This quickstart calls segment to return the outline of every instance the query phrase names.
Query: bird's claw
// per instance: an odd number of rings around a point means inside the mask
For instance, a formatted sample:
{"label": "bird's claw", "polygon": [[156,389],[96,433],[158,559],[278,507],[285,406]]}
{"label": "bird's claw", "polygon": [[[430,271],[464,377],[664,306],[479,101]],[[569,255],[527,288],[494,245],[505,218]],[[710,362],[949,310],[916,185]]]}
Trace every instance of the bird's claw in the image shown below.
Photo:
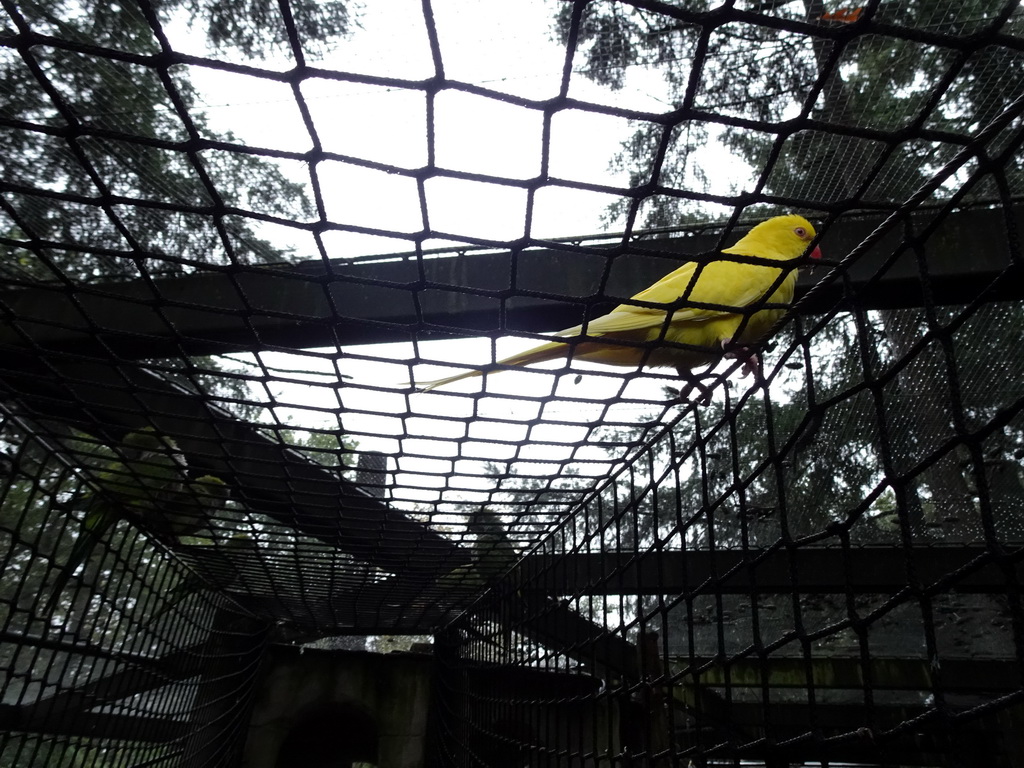
{"label": "bird's claw", "polygon": [[731,349],[727,348],[733,343],[732,339],[728,339],[721,342],[725,357],[731,359],[743,360],[741,368],[743,377],[751,375],[756,379],[760,379],[760,369],[761,363],[759,355],[755,352],[752,352],[749,347],[741,346]]}
{"label": "bird's claw", "polygon": [[680,388],[676,397],[668,401],[669,404],[675,404],[690,403],[690,394],[695,389],[699,390],[701,395],[697,402],[705,407],[710,404],[713,393],[712,389],[703,383],[700,379],[712,376],[709,372],[702,375],[697,375],[688,370],[679,370],[680,376],[686,379],[687,383],[684,387]]}

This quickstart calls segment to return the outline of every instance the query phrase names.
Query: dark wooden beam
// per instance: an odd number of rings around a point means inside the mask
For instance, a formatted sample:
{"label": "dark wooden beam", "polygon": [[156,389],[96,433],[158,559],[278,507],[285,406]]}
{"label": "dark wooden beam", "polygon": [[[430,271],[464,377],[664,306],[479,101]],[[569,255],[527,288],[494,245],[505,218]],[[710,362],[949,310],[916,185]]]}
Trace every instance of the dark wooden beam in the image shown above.
{"label": "dark wooden beam", "polygon": [[[936,687],[946,694],[1005,694],[1020,690],[1021,668],[1016,659],[976,658],[943,658],[940,667],[934,667],[926,659],[872,657],[865,666],[860,658],[817,656],[809,660],[801,657],[783,658],[772,656],[767,658],[750,658],[730,659],[725,663],[712,659],[674,660],[671,666],[674,678],[682,681],[675,695],[686,701],[693,687],[761,689],[764,684],[773,691],[785,689],[806,689],[863,691],[867,685],[874,691],[909,691],[929,693]],[[693,685],[694,678],[700,683],[697,687]]]}
{"label": "dark wooden beam", "polygon": [[91,434],[116,440],[128,432],[151,426],[176,441],[191,470],[216,476],[231,487],[233,498],[299,532],[335,546],[360,561],[396,574],[409,585],[427,582],[471,561],[467,554],[446,538],[384,503],[341,475],[314,462],[226,412],[203,395],[133,364],[61,354],[45,354],[35,350],[0,354],[0,399],[19,414],[43,425],[50,423],[56,433],[69,425]]}
{"label": "dark wooden beam", "polygon": [[[1007,758],[1007,738],[1015,736],[1012,717],[1000,717],[1020,704],[1007,703],[1004,709],[989,709],[976,715],[969,712],[991,701],[993,693],[949,696],[941,708],[927,702],[920,690],[897,697],[877,697],[868,704],[854,691],[846,697],[834,690],[828,698],[820,696],[812,707],[806,700],[785,700],[783,691],[772,688],[773,699],[767,703],[759,696],[747,697],[733,696],[723,713],[712,714],[694,708],[693,693],[683,686],[673,685],[674,702],[681,711],[696,718],[698,728],[678,727],[675,735],[680,744],[698,742],[708,747],[707,757],[732,757],[778,765],[829,760],[844,763],[871,765],[888,764],[932,766],[955,764],[1011,765]],[[957,672],[968,685],[974,664],[988,678],[1017,673],[1016,663],[963,661]],[[1015,690],[1010,679],[991,690],[1003,692]],[[950,715],[969,715],[950,723]],[[752,737],[737,736],[737,727]],[[956,759],[950,760],[951,753],[958,753]],[[943,662],[943,681],[947,667]]]}
{"label": "dark wooden beam", "polygon": [[[39,344],[49,349],[96,355],[115,354],[124,359],[192,356],[274,348],[303,349],[440,337],[553,331],[602,313],[670,271],[691,255],[712,251],[719,243],[718,233],[638,240],[627,245],[544,248],[513,252],[476,252],[419,259],[409,255],[355,262],[339,260],[272,267],[213,267],[188,277],[110,284],[8,288],[0,293],[0,348]],[[852,303],[869,308],[920,306],[925,288],[936,303],[968,303],[985,290],[988,300],[1024,298],[1024,277],[1019,254],[1011,254],[1003,210],[966,210],[949,215],[926,243],[927,280],[913,251],[899,251],[906,235],[900,226],[892,227],[848,266],[843,278],[830,277],[826,266],[800,276],[797,311],[814,315]],[[828,262],[836,263],[852,252],[885,220],[879,215],[848,216],[833,223],[820,244]],[[1024,229],[1024,205],[1008,211],[1019,231]],[[917,230],[924,227],[932,214],[924,210],[911,217]]]}
{"label": "dark wooden beam", "polygon": [[49,720],[41,723],[34,720],[30,722],[22,719],[21,707],[12,705],[0,705],[0,730],[5,731],[45,733],[51,735],[70,736],[127,741],[162,743],[177,741],[187,737],[193,728],[192,724],[163,717],[122,715],[85,712],[77,713],[74,717]]}
{"label": "dark wooden beam", "polygon": [[601,677],[635,680],[639,672],[638,648],[621,635],[591,621],[578,613],[563,601],[535,593],[527,595],[507,594],[507,609],[498,608],[491,613],[499,621],[547,647],[554,648],[583,664],[587,670]]}
{"label": "dark wooden beam", "polygon": [[[448,594],[428,586],[421,593],[410,589],[407,579],[395,578],[392,583],[372,584],[357,590],[341,590],[326,597],[278,589],[273,593],[243,584],[225,590],[238,604],[258,615],[288,622],[286,626],[274,638],[291,642],[307,642],[324,636],[385,634],[394,635],[428,635],[454,618],[468,600],[456,601]],[[429,604],[423,600],[424,595],[431,595],[435,600]]]}
{"label": "dark wooden beam", "polygon": [[872,546],[850,548],[848,552],[835,548],[813,547],[767,550],[720,549],[715,551],[673,551],[621,552],[528,556],[518,565],[517,578],[521,592],[558,595],[633,594],[729,594],[772,593],[835,594],[851,590],[857,593],[892,593],[908,587],[908,564],[912,566],[920,585],[926,587],[957,573],[944,589],[954,592],[1004,594],[1009,586],[1004,567],[1011,567],[1019,580],[1024,574],[1024,546],[997,557],[980,546],[924,546],[911,548]]}
{"label": "dark wooden beam", "polygon": [[[928,719],[925,707],[897,707],[877,703],[872,710],[878,730],[891,723],[896,732],[882,733],[866,725],[865,707],[833,704],[815,706],[813,711],[804,704],[772,704],[770,710],[771,734],[753,743],[729,742],[722,736],[704,740],[708,761],[738,761],[771,767],[776,766],[834,764],[864,766],[920,766],[926,768],[955,765],[980,765],[1004,768],[1014,764],[1006,761],[1004,742],[1006,732],[993,725],[982,727],[969,723],[943,728],[936,717]],[[738,722],[765,722],[766,711],[763,704],[735,703],[729,708]],[[923,718],[915,728],[899,727],[915,718]],[[687,735],[684,730],[676,738],[685,744]]]}

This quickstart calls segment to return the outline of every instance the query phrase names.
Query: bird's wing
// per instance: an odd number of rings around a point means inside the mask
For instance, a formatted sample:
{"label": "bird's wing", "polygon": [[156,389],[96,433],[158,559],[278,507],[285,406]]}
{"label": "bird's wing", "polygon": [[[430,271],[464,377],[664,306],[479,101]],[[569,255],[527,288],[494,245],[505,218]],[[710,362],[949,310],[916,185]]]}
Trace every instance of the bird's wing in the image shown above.
{"label": "bird's wing", "polygon": [[[708,263],[694,281],[697,265],[693,263],[686,264],[634,296],[633,300],[665,304],[671,304],[683,296],[689,301],[722,306],[738,310],[764,300],[778,278],[778,268],[723,261]],[[587,329],[589,334],[598,335],[605,333],[655,327],[665,323],[665,310],[622,303],[609,313],[590,322]],[[693,307],[683,305],[672,313],[672,322],[700,322],[735,313],[723,308]],[[560,336],[576,335],[581,331],[579,326],[559,333]]]}
{"label": "bird's wing", "polygon": [[[647,329],[664,325],[666,315],[665,311],[627,305],[623,305],[612,312],[589,321],[586,327],[586,335],[591,336],[601,336],[614,333]],[[562,337],[569,337],[578,336],[584,333],[583,326],[577,326],[557,333]]]}
{"label": "bird's wing", "polygon": [[[630,298],[634,300],[656,303],[670,303],[683,295],[692,281],[698,265],[694,262],[688,262]],[[644,308],[632,306],[632,310],[639,310]],[[631,305],[621,305],[616,311]]]}

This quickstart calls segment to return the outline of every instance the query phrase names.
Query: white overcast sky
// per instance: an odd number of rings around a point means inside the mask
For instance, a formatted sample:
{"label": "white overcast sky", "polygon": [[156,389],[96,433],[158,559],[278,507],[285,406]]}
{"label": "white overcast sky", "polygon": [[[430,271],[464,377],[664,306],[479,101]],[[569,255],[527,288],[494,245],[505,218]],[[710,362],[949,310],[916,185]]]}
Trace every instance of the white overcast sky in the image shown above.
{"label": "white overcast sky", "polygon": [[[432,3],[446,78],[526,98],[547,99],[559,95],[565,48],[552,40],[550,29],[558,3],[554,0],[517,0],[514,13],[497,11],[491,0],[439,0]],[[427,165],[426,100],[423,91],[309,78],[301,89],[325,150],[413,169]],[[438,167],[518,179],[534,177],[540,171],[542,112],[454,90],[444,90],[436,97],[434,129]],[[312,148],[289,85],[200,67],[189,68],[214,128],[231,131],[249,145],[294,151]],[[420,80],[434,75],[420,0],[389,0],[385,3],[367,3],[360,13],[360,27],[321,60],[315,66],[363,75]],[[319,169],[329,218],[334,222],[406,232],[423,228],[415,183],[409,178],[338,163],[323,163]],[[497,185],[442,178],[428,181],[428,206],[432,229],[472,237],[511,239],[523,236],[526,192]],[[563,110],[552,121],[550,175],[572,180],[623,185],[624,179],[609,174],[608,162],[630,130],[627,120],[576,110]],[[545,238],[599,232],[601,214],[613,197],[552,187],[539,191],[531,236]],[[631,67],[629,87],[615,93],[577,74],[571,80],[570,97],[657,112],[668,108],[657,97],[660,78]],[[330,239],[331,256],[340,257],[411,250],[408,241],[340,234]],[[202,39],[180,22],[169,29],[172,45],[178,50],[207,56]],[[288,70],[293,61],[284,57],[259,64],[271,69]],[[289,174],[304,180],[301,167]]]}

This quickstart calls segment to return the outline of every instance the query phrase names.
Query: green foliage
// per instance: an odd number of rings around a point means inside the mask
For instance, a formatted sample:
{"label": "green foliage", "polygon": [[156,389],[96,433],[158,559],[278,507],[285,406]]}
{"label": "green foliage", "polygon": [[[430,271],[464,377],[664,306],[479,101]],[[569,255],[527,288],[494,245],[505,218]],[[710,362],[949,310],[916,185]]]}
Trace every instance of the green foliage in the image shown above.
{"label": "green foliage", "polygon": [[[897,132],[919,124],[949,134],[950,141],[893,138],[890,142],[817,130],[801,130],[787,138],[766,182],[767,194],[828,203],[845,200],[902,201],[957,151],[970,133],[985,125],[1024,93],[1024,55],[1015,46],[991,44],[962,59],[956,48],[901,38],[899,33],[860,35],[835,42],[771,26],[733,22],[714,27],[707,35],[703,60],[694,60],[700,26],[672,22],[652,12],[615,3],[588,3],[578,28],[584,75],[611,88],[624,88],[629,67],[656,67],[665,80],[666,101],[678,107],[691,107],[716,117],[754,120],[764,124],[764,132],[728,125],[708,131],[708,121],[687,119],[669,128],[637,121],[636,130],[611,165],[629,173],[631,186],[652,182],[681,193],[645,200],[643,226],[671,226],[700,208],[700,203],[686,198],[686,192],[707,192],[718,155],[702,151],[720,140],[756,171],[765,168],[778,140],[776,128],[803,110],[824,124]],[[1002,0],[917,0],[878,5],[876,19],[898,27],[963,38],[989,28],[1008,7]],[[801,3],[757,3],[755,9],[779,19],[817,23],[832,28],[842,25],[822,18],[835,4],[806,0]],[[658,178],[651,178],[651,161],[665,129],[676,132]],[[1024,14],[1018,5],[998,31],[1012,37],[1024,37]],[[1007,170],[1014,190],[1024,190],[1024,162],[1019,159]],[[568,37],[572,8],[562,7],[554,24],[563,41]],[[680,5],[690,11],[709,11],[716,3],[693,0]],[[807,102],[827,65],[829,75],[812,103]],[[621,202],[609,210],[620,221],[630,208]],[[991,196],[993,188],[982,186],[974,194]]]}
{"label": "green foliage", "polygon": [[299,429],[277,430],[280,439],[285,443],[299,450],[309,460],[328,467],[348,468],[354,465],[358,442],[351,438],[334,432]]}
{"label": "green foliage", "polygon": [[[247,57],[263,56],[277,50],[289,50],[291,43],[277,0],[236,0],[232,2],[221,2],[217,0],[178,0],[193,16],[206,20],[206,32],[211,43],[217,48],[236,48]],[[354,23],[352,3],[329,0],[325,2],[314,0],[293,0],[287,4],[301,45],[318,49],[330,45],[333,40],[349,33]]]}
{"label": "green foliage", "polygon": [[[162,2],[155,6],[159,19],[147,19],[133,3],[35,1],[19,4],[14,25],[0,29],[0,38],[32,33],[51,36],[57,43],[0,52],[0,118],[0,175],[13,189],[0,213],[0,255],[16,264],[13,274],[22,279],[53,280],[56,270],[76,280],[119,280],[138,276],[141,267],[153,274],[182,273],[199,264],[283,261],[286,255],[256,235],[245,215],[210,217],[210,210],[250,212],[296,219],[310,216],[312,208],[302,185],[288,180],[272,162],[250,153],[203,149],[185,144],[196,136],[237,144],[232,135],[217,136],[196,104],[196,94],[182,68],[161,69],[136,63],[122,54],[156,55],[161,47],[152,25],[189,12],[197,25],[205,22],[210,43],[221,49],[232,47],[251,57],[285,46],[288,36],[276,2],[253,0],[230,2]],[[347,33],[353,24],[346,3],[305,1],[290,4],[302,42],[316,49]],[[97,208],[95,199],[109,195],[112,202]]]}

